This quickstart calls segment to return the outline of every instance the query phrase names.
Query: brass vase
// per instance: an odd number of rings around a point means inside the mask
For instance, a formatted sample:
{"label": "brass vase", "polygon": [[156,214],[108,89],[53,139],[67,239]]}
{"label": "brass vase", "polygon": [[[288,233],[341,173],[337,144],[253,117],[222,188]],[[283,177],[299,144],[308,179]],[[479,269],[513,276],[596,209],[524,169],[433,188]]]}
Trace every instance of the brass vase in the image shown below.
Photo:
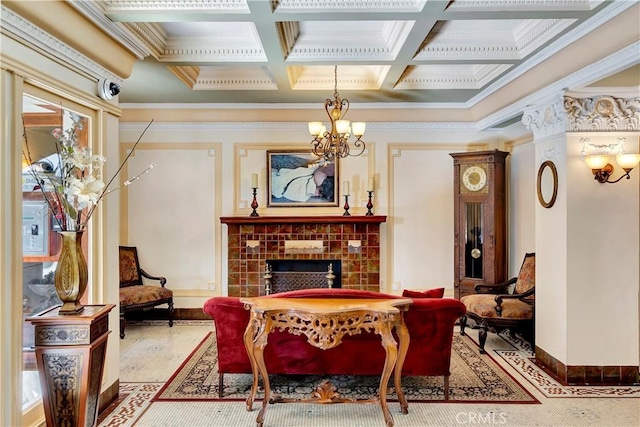
{"label": "brass vase", "polygon": [[82,312],[84,307],[79,301],[85,292],[88,282],[88,270],[86,261],[81,244],[84,231],[62,231],[58,233],[62,236],[62,248],[55,271],[54,284],[56,292],[63,304],[59,311],[60,315],[78,314]]}

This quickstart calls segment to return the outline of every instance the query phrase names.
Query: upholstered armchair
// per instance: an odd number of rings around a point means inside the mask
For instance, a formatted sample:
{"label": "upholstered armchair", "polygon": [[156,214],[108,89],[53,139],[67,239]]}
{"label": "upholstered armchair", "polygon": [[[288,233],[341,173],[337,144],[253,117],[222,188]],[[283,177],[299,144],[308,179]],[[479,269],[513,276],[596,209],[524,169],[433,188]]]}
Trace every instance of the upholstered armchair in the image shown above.
{"label": "upholstered armchair", "polygon": [[467,310],[460,320],[460,329],[461,335],[465,335],[465,330],[467,323],[467,318],[473,319],[480,328],[479,337],[480,353],[485,353],[485,346],[488,330],[498,332],[504,329],[519,330],[525,334],[533,344],[534,334],[535,270],[535,253],[526,253],[518,276],[504,283],[492,285],[480,284],[475,285],[475,291],[479,293],[462,297],[460,301],[464,304]]}
{"label": "upholstered armchair", "polygon": [[[119,246],[119,276],[120,336],[121,339],[125,337],[126,320],[125,316],[127,312],[142,310],[164,304],[168,304],[169,312],[169,326],[173,327],[173,291],[165,287],[166,281],[166,277],[161,277],[153,276],[144,271],[140,266],[136,247],[131,247]],[[158,281],[160,286],[154,285],[144,285],[143,278]]]}

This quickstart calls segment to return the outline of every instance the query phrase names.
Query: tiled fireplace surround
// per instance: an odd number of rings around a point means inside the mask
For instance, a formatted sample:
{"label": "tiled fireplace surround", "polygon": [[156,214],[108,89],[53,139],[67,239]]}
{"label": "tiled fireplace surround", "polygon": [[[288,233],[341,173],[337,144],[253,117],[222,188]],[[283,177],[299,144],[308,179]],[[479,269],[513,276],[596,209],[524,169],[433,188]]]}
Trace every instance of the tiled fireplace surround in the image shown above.
{"label": "tiled fireplace surround", "polygon": [[[386,216],[280,216],[278,217],[222,217],[221,222],[227,225],[228,239],[228,296],[259,296],[265,294],[263,275],[266,267],[266,260],[342,260],[342,288],[380,291],[380,224],[386,221]],[[285,251],[285,241],[304,240],[322,241],[323,249],[322,253],[292,253]],[[349,253],[348,241],[361,241],[360,253]],[[247,240],[260,242],[256,251],[247,246]]]}

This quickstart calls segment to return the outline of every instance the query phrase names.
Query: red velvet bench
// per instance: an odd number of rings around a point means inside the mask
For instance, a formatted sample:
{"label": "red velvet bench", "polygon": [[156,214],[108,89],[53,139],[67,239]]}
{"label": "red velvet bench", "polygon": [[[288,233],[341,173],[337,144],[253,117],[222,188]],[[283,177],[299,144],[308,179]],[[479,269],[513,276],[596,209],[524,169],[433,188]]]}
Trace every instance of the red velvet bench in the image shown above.
{"label": "red velvet bench", "polygon": [[[264,357],[269,374],[348,375],[368,375],[379,376],[385,360],[385,352],[380,342],[380,337],[374,333],[365,333],[345,337],[338,347],[327,350],[318,349],[306,343],[306,337],[274,330],[269,336],[269,342],[265,349]],[[414,292],[409,295],[415,301],[404,315],[410,336],[409,350],[402,371],[402,376],[444,376],[445,399],[448,399],[453,330],[456,320],[465,314],[465,306],[456,299],[420,297],[426,295]],[[219,396],[222,397],[225,374],[251,373],[251,365],[244,346],[243,337],[249,318],[249,311],[245,310],[238,297],[212,297],[204,303],[203,311],[215,320],[217,341],[219,382]],[[397,296],[367,291],[340,289],[310,289],[272,294],[269,298],[287,297],[312,298],[401,298]]]}

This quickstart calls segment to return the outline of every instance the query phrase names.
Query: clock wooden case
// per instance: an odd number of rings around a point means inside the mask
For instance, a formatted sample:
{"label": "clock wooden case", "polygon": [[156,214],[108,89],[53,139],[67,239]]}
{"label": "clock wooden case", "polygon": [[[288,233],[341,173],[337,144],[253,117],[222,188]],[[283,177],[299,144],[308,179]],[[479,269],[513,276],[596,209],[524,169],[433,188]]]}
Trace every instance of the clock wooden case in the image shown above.
{"label": "clock wooden case", "polygon": [[451,153],[454,163],[454,214],[455,218],[454,235],[454,292],[456,298],[475,293],[474,286],[478,283],[496,284],[507,281],[506,204],[506,182],[505,161],[509,153],[497,150],[459,153]]}

